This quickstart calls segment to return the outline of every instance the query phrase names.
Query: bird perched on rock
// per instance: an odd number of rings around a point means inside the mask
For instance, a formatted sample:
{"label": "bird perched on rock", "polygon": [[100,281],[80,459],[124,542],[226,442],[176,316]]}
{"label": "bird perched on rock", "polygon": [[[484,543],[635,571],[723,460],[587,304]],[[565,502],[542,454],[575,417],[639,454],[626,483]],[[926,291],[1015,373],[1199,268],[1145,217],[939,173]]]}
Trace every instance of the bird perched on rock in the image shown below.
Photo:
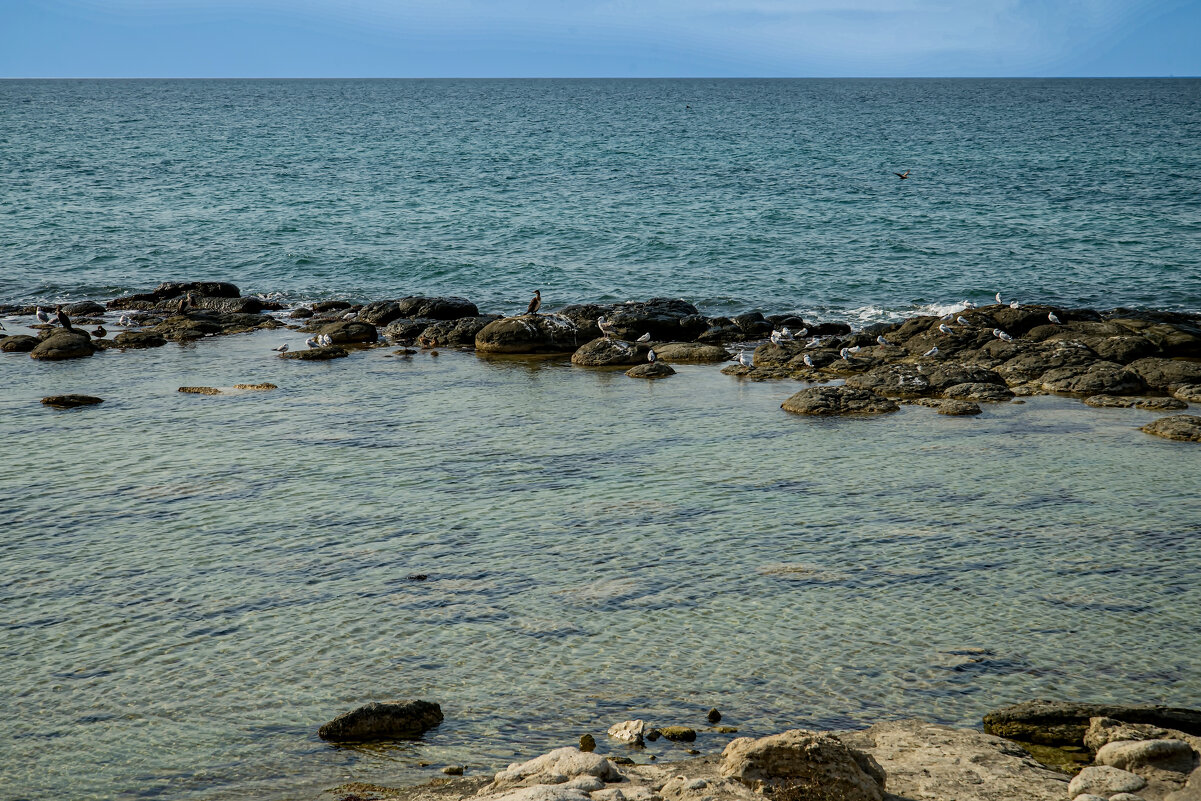
{"label": "bird perched on rock", "polygon": [[770,335],[770,340],[772,344],[778,345],[782,341],[782,337],[781,332],[777,330],[773,330]]}
{"label": "bird perched on rock", "polygon": [[794,337],[793,333],[789,327],[785,326],[779,330],[780,336],[781,341],[792,341]]}
{"label": "bird perched on rock", "polygon": [[737,358],[738,361],[741,365],[749,367],[753,366],[753,359],[752,355],[746,353],[745,349],[740,349]]}
{"label": "bird perched on rock", "polygon": [[1001,294],[1002,293],[998,292],[994,295],[996,303],[1001,304],[1003,303],[1002,299]]}
{"label": "bird perched on rock", "polygon": [[959,324],[970,327],[972,325],[970,321],[966,318],[961,315],[956,318],[956,320]]}
{"label": "bird perched on rock", "polygon": [[976,304],[968,300],[964,300],[961,305],[963,306],[965,310],[970,310],[976,308]]}
{"label": "bird perched on rock", "polygon": [[118,325],[127,327],[132,325],[132,320],[126,315],[119,316]]}
{"label": "bird perched on rock", "polygon": [[67,330],[73,330],[69,317],[60,305],[56,307],[56,314],[58,321],[63,328]]}
{"label": "bird perched on rock", "polygon": [[319,344],[323,347],[328,347],[333,345],[332,337],[328,334],[318,334],[318,340]]}
{"label": "bird perched on rock", "polygon": [[345,321],[350,321],[354,320],[357,316],[356,312],[351,311],[343,315],[342,318]]}
{"label": "bird perched on rock", "polygon": [[1048,320],[1052,323],[1058,325],[1062,324],[1060,318],[1053,312],[1048,312]]}
{"label": "bird perched on rock", "polygon": [[176,307],[176,315],[182,315],[186,314],[190,299],[189,295],[185,294],[180,297]]}
{"label": "bird perched on rock", "polygon": [[847,347],[843,347],[840,351],[840,357],[844,360],[849,360],[851,353],[850,349]]}
{"label": "bird perched on rock", "polygon": [[651,337],[649,332],[645,333],[636,340],[639,342],[649,342]]}
{"label": "bird perched on rock", "polygon": [[598,317],[596,322],[598,327],[606,339],[610,339],[615,330],[611,323],[603,316]]}
{"label": "bird perched on rock", "polygon": [[998,338],[1004,341],[1008,342],[1013,340],[1013,337],[999,328],[995,328],[992,333]]}
{"label": "bird perched on rock", "polygon": [[952,334],[953,330],[949,326],[943,323],[938,326],[940,332],[946,334]]}
{"label": "bird perched on rock", "polygon": [[908,178],[910,174],[911,170],[907,170],[903,173],[898,173],[894,172],[893,174],[899,178],[903,180]]}
{"label": "bird perched on rock", "polygon": [[45,324],[50,322],[50,317],[40,306],[36,308],[36,318],[40,323]]}
{"label": "bird perched on rock", "polygon": [[932,356],[938,354],[939,350],[938,346],[934,346],[924,353],[923,356],[926,357]]}
{"label": "bird perched on rock", "polygon": [[272,349],[277,352],[286,352],[289,347],[287,343],[284,343]]}
{"label": "bird perched on rock", "polygon": [[857,345],[856,346],[852,346],[846,349],[852,354],[857,354],[861,350],[861,346]]}
{"label": "bird perched on rock", "polygon": [[306,346],[310,349],[314,349],[320,347],[320,345],[317,337],[311,337],[305,341]]}
{"label": "bird perched on rock", "polygon": [[531,299],[527,308],[527,314],[536,314],[540,308],[541,302],[540,290],[535,290],[533,298]]}
{"label": "bird perched on rock", "polygon": [[814,362],[809,354],[804,354],[803,361],[807,367],[813,368],[816,366]]}
{"label": "bird perched on rock", "polygon": [[658,357],[652,347],[651,349],[648,350],[647,358],[649,363],[654,363]]}
{"label": "bird perched on rock", "polygon": [[889,346],[892,344],[886,340],[882,335],[877,335],[876,342],[880,345],[885,346]]}
{"label": "bird perched on rock", "polygon": [[97,338],[104,338],[107,333],[106,329],[101,325],[92,331],[93,336]]}
{"label": "bird perched on rock", "polygon": [[1021,304],[1016,300],[1010,302],[1009,307],[1015,310],[1020,308]]}

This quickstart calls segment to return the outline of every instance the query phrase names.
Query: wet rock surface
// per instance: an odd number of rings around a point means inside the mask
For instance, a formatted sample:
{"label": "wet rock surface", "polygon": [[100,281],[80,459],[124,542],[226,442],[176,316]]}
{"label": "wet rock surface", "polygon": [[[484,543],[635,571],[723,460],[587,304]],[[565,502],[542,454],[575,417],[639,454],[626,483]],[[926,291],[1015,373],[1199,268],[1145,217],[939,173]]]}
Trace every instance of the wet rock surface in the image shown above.
{"label": "wet rock surface", "polygon": [[80,394],[68,394],[64,395],[47,396],[41,399],[41,403],[48,406],[56,408],[65,409],[99,404],[103,402],[103,399],[98,397]]}
{"label": "wet rock surface", "polygon": [[900,407],[894,402],[866,390],[843,386],[817,386],[802,390],[784,401],[782,409],[797,414],[823,416],[844,415],[875,415],[897,411]]}
{"label": "wet rock surface", "polygon": [[92,338],[87,333],[78,330],[58,329],[53,331],[33,348],[29,352],[31,358],[43,360],[65,360],[92,356],[96,351],[96,347],[92,343]]}
{"label": "wet rock surface", "polygon": [[420,700],[399,700],[384,702],[373,702],[348,712],[321,726],[317,734],[323,739],[338,742],[363,742],[417,736],[442,722],[443,714],[438,704]]}
{"label": "wet rock surface", "polygon": [[475,348],[484,353],[509,354],[568,353],[574,352],[582,342],[580,327],[567,316],[559,314],[535,314],[499,319],[488,324],[478,332],[475,338]]}
{"label": "wet rock surface", "polygon": [[1146,433],[1172,440],[1191,442],[1201,442],[1201,416],[1193,415],[1178,415],[1174,416],[1163,417],[1142,426],[1140,430]]}
{"label": "wet rock surface", "polygon": [[1081,745],[1094,717],[1103,717],[1127,723],[1147,724],[1168,729],[1176,729],[1191,735],[1201,736],[1201,710],[1153,705],[1092,704],[1043,700],[1039,699],[1005,707],[986,714],[982,720],[985,732],[1013,740],[1050,745]]}
{"label": "wet rock surface", "polygon": [[584,344],[572,354],[571,361],[573,365],[589,367],[627,365],[646,362],[649,346],[644,343],[630,342],[619,339],[601,337]]}
{"label": "wet rock surface", "polygon": [[626,371],[626,375],[633,378],[654,379],[665,378],[676,374],[676,371],[668,365],[662,362],[657,361],[653,363],[645,363],[634,367]]}

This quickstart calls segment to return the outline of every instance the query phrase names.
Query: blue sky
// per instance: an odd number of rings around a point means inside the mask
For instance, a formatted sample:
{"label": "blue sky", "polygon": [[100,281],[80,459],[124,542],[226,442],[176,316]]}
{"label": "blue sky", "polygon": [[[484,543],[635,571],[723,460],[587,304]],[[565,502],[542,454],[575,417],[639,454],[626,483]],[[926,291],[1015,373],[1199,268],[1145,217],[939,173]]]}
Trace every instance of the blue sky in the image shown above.
{"label": "blue sky", "polygon": [[944,76],[1092,76],[1201,75],[1201,0],[640,0],[0,0],[0,77],[369,77]]}

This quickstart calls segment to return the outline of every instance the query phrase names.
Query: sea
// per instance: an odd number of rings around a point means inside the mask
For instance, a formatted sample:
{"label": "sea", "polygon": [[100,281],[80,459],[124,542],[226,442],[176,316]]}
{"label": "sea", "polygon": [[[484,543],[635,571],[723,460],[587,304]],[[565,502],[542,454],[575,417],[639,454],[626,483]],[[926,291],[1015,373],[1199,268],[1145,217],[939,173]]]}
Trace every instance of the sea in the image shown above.
{"label": "sea", "polygon": [[[328,363],[285,362],[271,348],[306,336],[282,329],[53,364],[0,353],[0,769],[0,799],[309,799],[348,782],[398,786],[439,778],[448,764],[479,776],[593,733],[601,752],[664,760],[789,728],[853,728],[907,716],[971,727],[991,708],[1034,698],[1201,706],[1201,450],[1138,432],[1155,411],[1086,408],[1073,398],[1033,397],[960,420],[915,405],[879,419],[810,420],[779,410],[798,382],[749,382],[702,365],[651,383],[553,358],[484,358],[471,352],[370,350]],[[443,294],[468,296],[485,312],[514,313],[540,288],[548,312],[566,304],[682,297],[712,316],[761,311],[862,326],[993,298],[1070,307],[1201,310],[1201,80],[20,80],[0,81],[0,306],[110,299],[169,280],[222,280],[286,304]],[[414,697],[441,703],[446,720],[419,739],[348,748],[320,741],[317,726],[363,702]],[[634,752],[604,737],[608,725],[632,718],[697,728],[696,744],[658,742]],[[103,396],[102,406],[54,412],[37,401],[64,391]],[[195,397],[177,387],[262,382],[279,389]],[[715,706],[737,733],[712,730],[705,713]],[[0,316],[8,334],[27,331],[31,317]]]}

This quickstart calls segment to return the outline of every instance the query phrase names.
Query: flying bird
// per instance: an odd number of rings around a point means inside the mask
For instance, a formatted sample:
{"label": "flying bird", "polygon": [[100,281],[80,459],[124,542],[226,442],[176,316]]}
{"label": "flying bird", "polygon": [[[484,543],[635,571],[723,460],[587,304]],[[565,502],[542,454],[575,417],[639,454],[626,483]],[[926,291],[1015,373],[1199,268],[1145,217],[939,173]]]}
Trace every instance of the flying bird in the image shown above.
{"label": "flying bird", "polygon": [[999,328],[995,328],[992,333],[998,338],[1004,341],[1008,342],[1013,340],[1013,337]]}
{"label": "flying bird", "polygon": [[899,178],[903,180],[908,178],[911,170],[907,170],[903,173],[898,173],[894,172],[893,174]]}
{"label": "flying bird", "polygon": [[68,330],[72,330],[72,325],[67,314],[60,305],[56,307],[56,314],[58,321],[63,328]]}
{"label": "flying bird", "polygon": [[939,349],[936,345],[923,354],[924,358],[938,354]]}
{"label": "flying bird", "polygon": [[1048,312],[1048,320],[1052,323],[1058,325],[1062,324],[1060,318],[1053,312]]}
{"label": "flying bird", "polygon": [[531,299],[527,308],[527,314],[536,314],[541,306],[541,301],[540,290],[535,290],[533,298]]}
{"label": "flying bird", "polygon": [[954,330],[944,323],[943,323],[938,327],[941,333],[947,334],[952,334]]}
{"label": "flying bird", "polygon": [[646,332],[635,341],[642,342],[646,342],[650,341],[651,337],[650,333]]}
{"label": "flying bird", "polygon": [[284,343],[272,349],[273,351],[280,352],[286,352],[288,349],[288,344]]}

